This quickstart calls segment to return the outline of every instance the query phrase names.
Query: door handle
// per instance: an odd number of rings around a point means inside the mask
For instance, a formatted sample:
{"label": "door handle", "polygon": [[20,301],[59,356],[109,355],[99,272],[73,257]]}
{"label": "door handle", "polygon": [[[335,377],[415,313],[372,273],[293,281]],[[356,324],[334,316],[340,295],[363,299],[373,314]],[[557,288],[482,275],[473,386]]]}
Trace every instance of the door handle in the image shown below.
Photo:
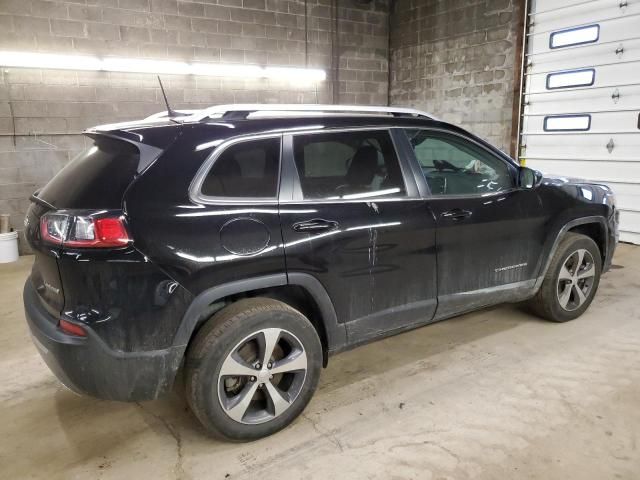
{"label": "door handle", "polygon": [[338,222],[329,220],[321,219],[314,219],[300,222],[298,222],[292,225],[292,229],[297,232],[319,232],[333,230],[337,229],[339,226]]}
{"label": "door handle", "polygon": [[445,218],[449,218],[453,220],[461,220],[470,217],[472,214],[472,212],[468,210],[457,208],[444,212],[441,216]]}

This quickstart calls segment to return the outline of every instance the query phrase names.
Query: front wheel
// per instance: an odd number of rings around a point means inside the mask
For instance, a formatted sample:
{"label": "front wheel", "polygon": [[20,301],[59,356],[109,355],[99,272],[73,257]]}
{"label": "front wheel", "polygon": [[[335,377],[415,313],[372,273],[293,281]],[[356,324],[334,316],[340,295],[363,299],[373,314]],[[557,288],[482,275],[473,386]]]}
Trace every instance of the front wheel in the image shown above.
{"label": "front wheel", "polygon": [[192,410],[210,434],[229,440],[238,441],[254,440],[274,433],[285,427],[299,415],[312,397],[318,383],[322,362],[322,348],[315,328],[300,312],[279,301],[265,298],[253,298],[239,301],[222,310],[209,320],[198,333],[188,351],[186,371],[187,398]]}
{"label": "front wheel", "polygon": [[601,273],[602,263],[600,250],[595,242],[590,238],[582,234],[568,233],[561,241],[552,259],[540,289],[534,298],[529,301],[529,305],[535,313],[542,317],[555,322],[565,322],[579,317],[588,308],[594,297],[598,287]]}

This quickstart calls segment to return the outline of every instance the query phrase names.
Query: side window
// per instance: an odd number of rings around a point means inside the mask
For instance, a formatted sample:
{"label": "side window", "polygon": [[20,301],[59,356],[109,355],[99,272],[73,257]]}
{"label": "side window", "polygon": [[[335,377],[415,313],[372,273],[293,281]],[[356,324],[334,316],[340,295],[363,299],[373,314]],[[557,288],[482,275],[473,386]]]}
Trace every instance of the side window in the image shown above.
{"label": "side window", "polygon": [[507,164],[501,159],[473,143],[457,137],[427,130],[407,129],[406,132],[431,191],[435,195],[468,195],[490,193],[510,189],[515,185]]}
{"label": "side window", "polygon": [[305,199],[341,199],[379,197],[396,197],[405,195],[405,188],[398,159],[388,131],[361,131],[300,135],[294,136],[294,155],[302,189]]}
{"label": "side window", "polygon": [[202,183],[201,194],[205,196],[239,198],[277,198],[280,155],[280,138],[268,138],[264,139],[243,141],[229,146],[215,161]]}

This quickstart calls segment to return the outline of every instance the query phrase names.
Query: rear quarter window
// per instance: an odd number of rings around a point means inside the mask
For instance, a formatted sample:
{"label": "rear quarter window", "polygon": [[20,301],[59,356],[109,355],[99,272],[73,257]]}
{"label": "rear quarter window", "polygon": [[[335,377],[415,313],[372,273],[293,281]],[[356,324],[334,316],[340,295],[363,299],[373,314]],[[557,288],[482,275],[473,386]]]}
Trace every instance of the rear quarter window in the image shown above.
{"label": "rear quarter window", "polygon": [[38,192],[38,197],[46,201],[59,209],[116,209],[121,207],[124,194],[127,188],[135,177],[137,170],[140,156],[138,148],[129,142],[96,135],[91,146],[76,157],[59,172],[45,187]]}
{"label": "rear quarter window", "polygon": [[215,198],[243,199],[258,198],[277,198],[280,157],[280,137],[260,139],[244,140],[229,146],[219,153],[215,159],[213,164],[203,180],[200,191],[202,196]]}

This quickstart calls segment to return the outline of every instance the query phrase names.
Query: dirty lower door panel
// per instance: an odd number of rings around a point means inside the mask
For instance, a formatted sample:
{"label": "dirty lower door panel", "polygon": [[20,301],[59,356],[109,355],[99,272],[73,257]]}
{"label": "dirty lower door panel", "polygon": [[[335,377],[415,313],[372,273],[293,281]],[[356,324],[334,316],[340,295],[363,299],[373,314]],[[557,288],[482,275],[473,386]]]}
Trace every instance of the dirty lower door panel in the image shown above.
{"label": "dirty lower door panel", "polygon": [[[430,321],[435,311],[437,288],[436,282],[435,223],[426,201],[417,199],[368,201],[304,202],[281,205],[280,212],[288,272],[308,273],[320,281],[332,299],[339,322],[346,323],[349,344],[358,343],[390,332]],[[317,219],[336,223],[321,231],[301,231],[294,226]]]}
{"label": "dirty lower door panel", "polygon": [[[541,215],[540,202],[536,191],[516,189],[485,197],[450,198],[444,197],[431,199],[430,205],[438,221],[438,273],[439,283],[437,320],[483,306],[526,298],[535,283],[538,262],[546,235],[545,217]],[[467,211],[464,217],[447,216],[448,212]]]}

